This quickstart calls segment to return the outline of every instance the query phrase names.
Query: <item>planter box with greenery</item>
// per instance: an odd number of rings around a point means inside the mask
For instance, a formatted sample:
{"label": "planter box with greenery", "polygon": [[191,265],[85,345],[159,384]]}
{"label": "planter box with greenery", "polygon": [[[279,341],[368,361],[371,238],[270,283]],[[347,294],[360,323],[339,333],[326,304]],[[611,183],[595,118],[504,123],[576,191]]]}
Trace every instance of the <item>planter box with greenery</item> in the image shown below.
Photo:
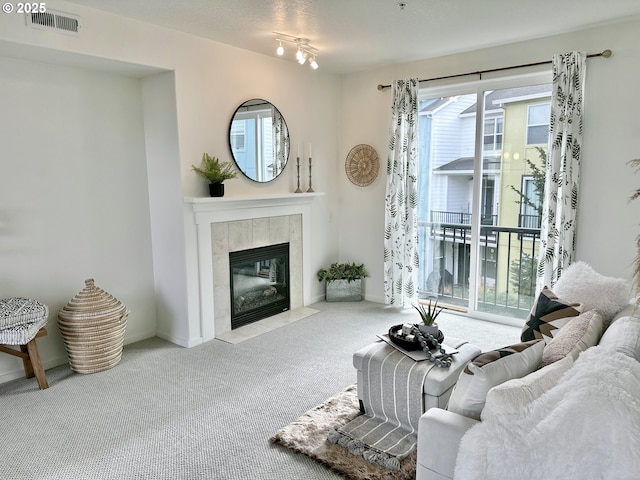
{"label": "planter box with greenery", "polygon": [[327,302],[346,301],[362,301],[362,279],[369,275],[363,264],[358,265],[354,263],[334,263],[327,269],[320,269],[317,273],[317,277],[320,282],[325,281],[326,283],[325,297]]}

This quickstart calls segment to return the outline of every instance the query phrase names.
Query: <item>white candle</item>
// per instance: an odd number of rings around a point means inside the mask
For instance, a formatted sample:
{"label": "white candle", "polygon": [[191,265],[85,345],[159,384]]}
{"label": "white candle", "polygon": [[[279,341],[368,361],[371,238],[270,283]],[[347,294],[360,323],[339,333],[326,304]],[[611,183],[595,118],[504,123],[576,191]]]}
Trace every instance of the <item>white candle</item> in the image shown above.
{"label": "white candle", "polygon": [[309,158],[313,157],[312,156],[311,143],[311,142],[309,142]]}
{"label": "white candle", "polygon": [[301,155],[301,152],[300,143],[298,143],[298,155],[297,153],[298,159]]}

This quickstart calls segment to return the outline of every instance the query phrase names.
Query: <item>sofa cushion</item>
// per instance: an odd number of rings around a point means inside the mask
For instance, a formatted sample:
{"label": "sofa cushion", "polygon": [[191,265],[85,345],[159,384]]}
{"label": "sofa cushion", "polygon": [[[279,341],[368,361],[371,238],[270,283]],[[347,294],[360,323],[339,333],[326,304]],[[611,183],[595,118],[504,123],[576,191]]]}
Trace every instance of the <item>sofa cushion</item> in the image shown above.
{"label": "sofa cushion", "polygon": [[497,415],[519,414],[524,410],[535,400],[558,383],[563,374],[573,366],[574,359],[569,355],[562,359],[533,372],[523,377],[509,380],[492,388],[487,394],[486,403],[481,415],[483,421]]}
{"label": "sofa cushion", "polygon": [[543,352],[542,365],[545,366],[555,362],[567,356],[571,356],[575,360],[581,352],[592,346],[596,345],[602,336],[603,328],[603,317],[595,310],[590,310],[572,318],[565,326],[563,326],[557,333],[546,345]]}
{"label": "sofa cushion", "polygon": [[590,265],[582,261],[572,263],[563,271],[558,282],[554,285],[553,290],[558,296],[569,302],[583,303],[583,311],[595,309],[604,316],[605,328],[616,313],[623,309],[628,304],[631,293],[630,285],[625,279],[604,276],[595,271]]}
{"label": "sofa cushion", "polygon": [[468,364],[461,374],[449,400],[447,410],[475,419],[480,419],[480,415],[485,404],[487,392],[493,387],[510,379],[522,377],[539,368],[545,343],[539,340],[528,341],[481,354]]}
{"label": "sofa cushion", "polygon": [[640,318],[633,316],[627,316],[618,319],[613,323],[609,327],[604,333],[599,344],[601,348],[610,348],[627,355],[640,361]]}
{"label": "sofa cushion", "polygon": [[617,313],[609,323],[605,322],[605,329],[619,319],[625,317],[633,317],[640,318],[640,304],[636,305],[637,298],[629,299],[629,303],[621,310]]}
{"label": "sofa cushion", "polygon": [[552,291],[545,286],[538,296],[523,327],[520,341],[525,342],[538,339],[550,340],[554,335],[555,331],[565,325],[571,318],[580,314],[582,310],[580,303],[571,303],[561,299]]}

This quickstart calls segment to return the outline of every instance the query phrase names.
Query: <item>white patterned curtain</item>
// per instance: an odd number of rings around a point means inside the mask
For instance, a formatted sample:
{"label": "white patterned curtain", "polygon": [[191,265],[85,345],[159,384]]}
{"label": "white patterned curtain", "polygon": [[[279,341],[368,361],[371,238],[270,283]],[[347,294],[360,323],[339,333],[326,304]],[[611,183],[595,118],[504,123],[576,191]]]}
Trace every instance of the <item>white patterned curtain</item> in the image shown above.
{"label": "white patterned curtain", "polygon": [[537,275],[537,292],[541,291],[544,286],[552,287],[560,277],[563,271],[573,260],[575,252],[576,234],[576,218],[578,198],[582,140],[584,83],[586,71],[586,53],[572,52],[564,54],[556,54],[553,58],[553,89],[552,94],[549,144],[546,169],[545,194],[541,227],[541,239]]}
{"label": "white patterned curtain", "polygon": [[417,187],[418,83],[418,79],[396,80],[393,87],[392,121],[391,125],[387,166],[387,177],[385,207],[384,262],[384,290],[386,303],[401,307],[408,307],[417,300],[418,250],[417,221]]}
{"label": "white patterned curtain", "polygon": [[273,169],[273,178],[277,177],[283,168],[287,159],[287,155],[289,148],[288,140],[289,141],[288,133],[284,118],[276,108],[273,108],[272,122],[273,138],[273,156],[274,160]]}

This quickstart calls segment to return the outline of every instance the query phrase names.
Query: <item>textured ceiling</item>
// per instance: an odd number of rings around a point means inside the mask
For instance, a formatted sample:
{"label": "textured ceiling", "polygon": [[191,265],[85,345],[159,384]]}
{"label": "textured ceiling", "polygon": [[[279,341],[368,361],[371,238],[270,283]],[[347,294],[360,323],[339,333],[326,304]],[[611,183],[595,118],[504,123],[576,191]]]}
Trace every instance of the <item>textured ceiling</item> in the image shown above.
{"label": "textured ceiling", "polygon": [[407,0],[404,9],[399,8],[399,0],[70,0],[75,3],[185,32],[267,55],[275,56],[275,31],[306,38],[319,50],[318,61],[320,67],[336,73],[345,73],[476,49],[556,34],[632,16],[640,16],[640,0]]}

